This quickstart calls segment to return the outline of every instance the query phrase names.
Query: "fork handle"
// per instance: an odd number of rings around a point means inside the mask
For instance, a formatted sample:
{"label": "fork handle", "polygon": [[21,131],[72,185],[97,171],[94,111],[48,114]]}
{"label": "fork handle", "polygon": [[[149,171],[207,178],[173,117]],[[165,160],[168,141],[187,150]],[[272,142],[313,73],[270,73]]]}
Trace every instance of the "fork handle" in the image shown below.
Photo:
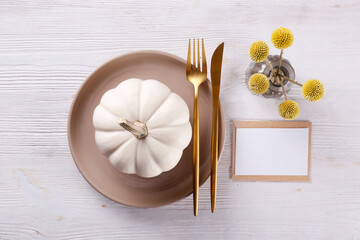
{"label": "fork handle", "polygon": [[198,96],[199,90],[199,86],[194,86],[195,93],[194,96],[194,104],[193,125],[193,176],[193,200],[194,216],[197,216],[198,212],[198,208],[199,188],[199,159],[200,161],[199,150],[199,101]]}

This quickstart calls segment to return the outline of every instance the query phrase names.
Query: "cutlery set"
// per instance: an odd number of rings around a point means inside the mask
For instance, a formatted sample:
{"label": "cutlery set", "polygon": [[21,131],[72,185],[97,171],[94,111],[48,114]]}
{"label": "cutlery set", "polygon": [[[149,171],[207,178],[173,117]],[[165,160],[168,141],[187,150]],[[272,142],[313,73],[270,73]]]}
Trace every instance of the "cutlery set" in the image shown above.
{"label": "cutlery set", "polygon": [[[207,66],[205,53],[204,40],[202,39],[201,49],[202,48],[200,59],[200,42],[198,38],[197,43],[197,49],[194,38],[191,45],[191,39],[189,42],[186,66],[186,73],[187,79],[194,85],[194,107],[193,130],[193,200],[194,216],[197,216],[198,212],[199,184],[200,147],[199,136],[199,88],[201,84],[207,80]],[[216,49],[211,60],[211,79],[213,107],[212,126],[211,157],[211,211],[214,212],[216,200],[217,174],[218,148],[218,123],[220,82],[224,43],[221,43]],[[190,46],[193,45],[192,52]]]}

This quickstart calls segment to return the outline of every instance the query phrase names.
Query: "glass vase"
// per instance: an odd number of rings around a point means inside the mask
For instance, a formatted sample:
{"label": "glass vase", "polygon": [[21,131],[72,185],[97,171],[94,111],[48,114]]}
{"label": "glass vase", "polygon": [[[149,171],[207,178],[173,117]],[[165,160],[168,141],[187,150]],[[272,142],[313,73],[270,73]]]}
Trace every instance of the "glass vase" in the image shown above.
{"label": "glass vase", "polygon": [[[251,62],[246,70],[245,75],[245,82],[249,89],[248,83],[249,79],[253,74],[257,73],[261,73],[265,75],[269,78],[270,82],[269,89],[262,95],[267,98],[278,97],[283,96],[282,88],[278,79],[270,78],[271,70],[269,66],[268,66],[265,61],[259,63]],[[280,73],[289,78],[295,80],[295,71],[288,60],[283,57],[281,65],[279,72]],[[276,72],[278,68],[280,56],[278,55],[268,55],[268,59],[271,64]],[[293,85],[293,83],[285,79],[283,83],[285,91],[288,92]]]}

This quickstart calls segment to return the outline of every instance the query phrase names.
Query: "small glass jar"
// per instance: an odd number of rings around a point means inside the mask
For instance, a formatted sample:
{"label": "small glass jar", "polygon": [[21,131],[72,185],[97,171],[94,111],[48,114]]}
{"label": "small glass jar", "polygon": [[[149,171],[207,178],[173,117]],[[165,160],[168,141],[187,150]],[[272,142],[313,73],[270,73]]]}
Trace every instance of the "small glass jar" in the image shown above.
{"label": "small glass jar", "polygon": [[[265,61],[259,63],[251,62],[246,70],[245,75],[245,82],[249,89],[248,83],[251,76],[256,73],[261,73],[265,75],[269,78],[270,82],[269,88],[262,96],[269,98],[275,97],[279,97],[283,95],[282,88],[278,79],[270,78],[271,70],[269,66],[268,66]],[[289,78],[295,80],[295,70],[287,59],[282,58],[281,66],[279,72],[280,73]],[[268,55],[268,59],[276,73],[278,68],[280,56],[278,55]],[[293,83],[284,79],[283,83],[285,91],[288,92],[292,86]]]}

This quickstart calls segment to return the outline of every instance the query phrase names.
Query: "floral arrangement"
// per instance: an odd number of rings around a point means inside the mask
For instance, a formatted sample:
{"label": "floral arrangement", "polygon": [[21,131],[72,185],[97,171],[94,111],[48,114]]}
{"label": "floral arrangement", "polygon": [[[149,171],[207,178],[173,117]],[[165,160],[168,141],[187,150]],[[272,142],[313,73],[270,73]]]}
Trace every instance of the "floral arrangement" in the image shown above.
{"label": "floral arrangement", "polygon": [[[292,45],[294,40],[294,36],[290,30],[283,27],[275,29],[271,36],[271,41],[274,47],[281,50],[278,67],[275,70],[267,58],[269,54],[269,47],[265,41],[256,41],[250,46],[249,53],[250,59],[256,63],[265,61],[270,68],[271,72],[270,77],[277,83],[281,85],[283,94],[285,99],[279,106],[278,109],[280,116],[287,120],[293,120],[299,115],[300,109],[296,102],[288,99],[284,87],[284,79],[302,87],[302,94],[305,99],[311,102],[315,102],[321,99],[324,94],[324,85],[318,79],[310,79],[304,85],[294,80],[287,77],[280,71],[281,67],[282,58],[284,50]],[[255,73],[250,78],[248,84],[251,91],[255,94],[263,94],[268,90],[270,83],[269,77],[261,73]]]}

